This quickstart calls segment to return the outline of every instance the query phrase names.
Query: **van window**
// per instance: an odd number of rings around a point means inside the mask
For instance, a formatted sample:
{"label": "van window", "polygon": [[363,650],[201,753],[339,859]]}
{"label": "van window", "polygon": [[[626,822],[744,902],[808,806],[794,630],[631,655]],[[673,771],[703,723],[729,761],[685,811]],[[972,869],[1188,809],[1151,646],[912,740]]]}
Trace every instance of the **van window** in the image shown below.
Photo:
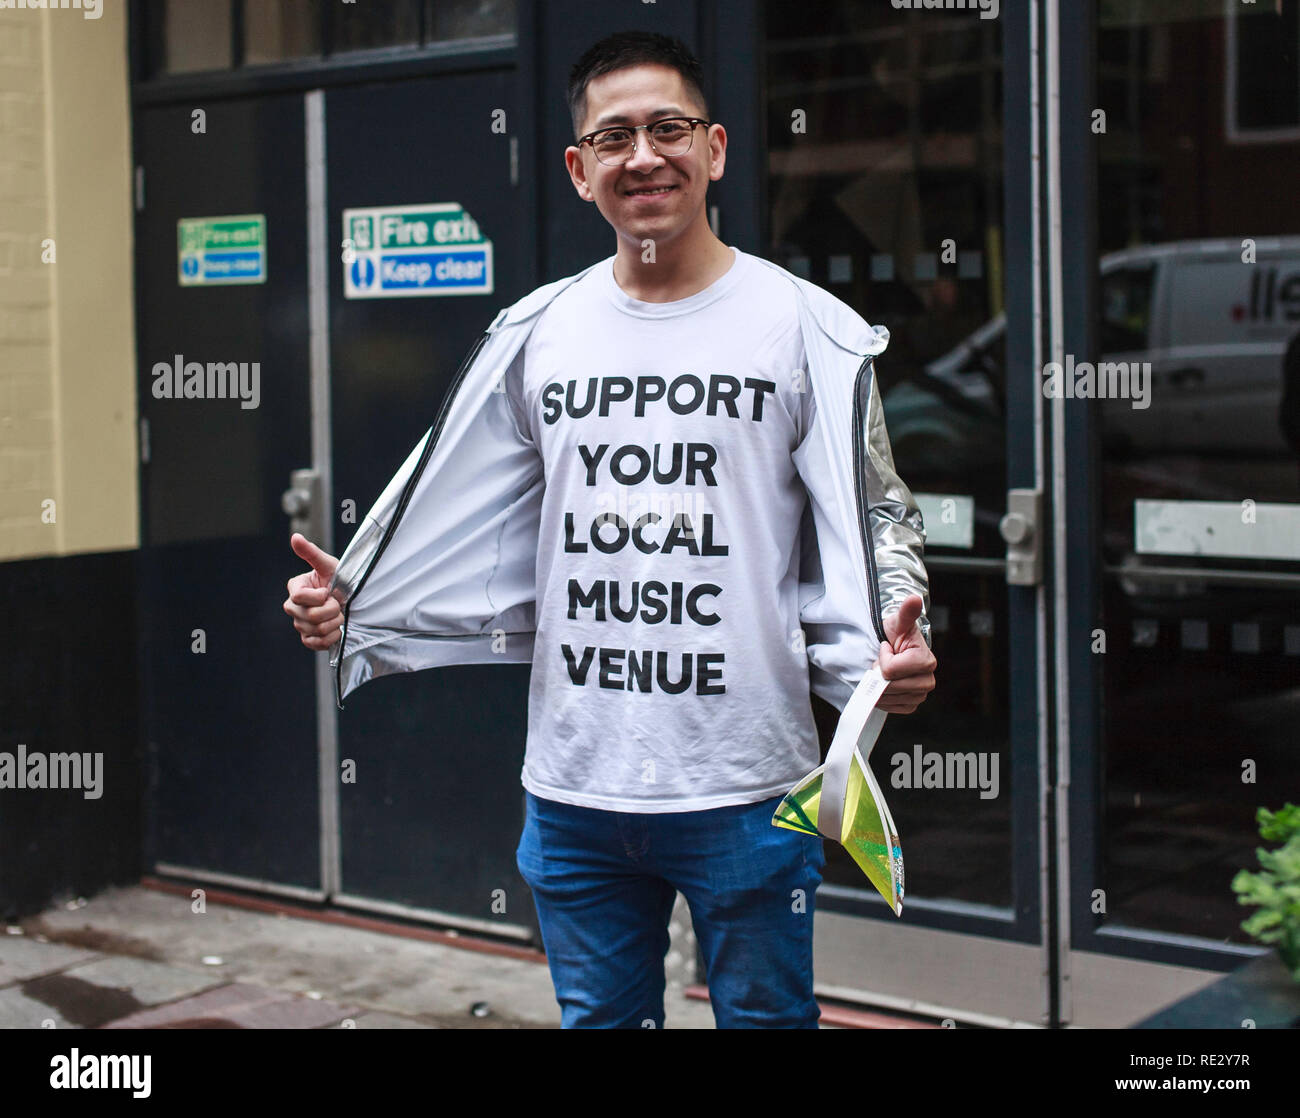
{"label": "van window", "polygon": [[1155,272],[1152,264],[1119,268],[1103,276],[1101,286],[1102,300],[1100,330],[1101,352],[1106,354],[1149,349],[1149,336],[1152,293]]}

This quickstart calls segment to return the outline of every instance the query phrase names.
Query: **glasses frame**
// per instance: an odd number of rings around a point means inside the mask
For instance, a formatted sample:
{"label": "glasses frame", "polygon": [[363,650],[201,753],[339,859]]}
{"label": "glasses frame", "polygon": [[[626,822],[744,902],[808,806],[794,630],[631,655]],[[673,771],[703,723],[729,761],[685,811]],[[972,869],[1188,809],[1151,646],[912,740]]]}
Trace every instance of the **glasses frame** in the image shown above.
{"label": "glasses frame", "polygon": [[[653,151],[664,158],[678,158],[689,153],[693,145],[694,130],[697,124],[703,124],[707,128],[714,122],[700,118],[681,116],[670,116],[657,119],[648,123],[636,125],[619,124],[596,130],[580,138],[577,142],[579,149],[584,144],[590,143],[594,155],[601,164],[607,166],[622,166],[636,156],[636,132],[645,129],[648,140]],[[668,121],[683,121],[690,125],[690,140],[685,151],[671,155],[660,152],[655,145],[651,129],[658,125]],[[631,130],[633,137],[633,148],[627,158],[617,163],[607,163],[597,154],[594,139],[608,132],[617,130]]]}

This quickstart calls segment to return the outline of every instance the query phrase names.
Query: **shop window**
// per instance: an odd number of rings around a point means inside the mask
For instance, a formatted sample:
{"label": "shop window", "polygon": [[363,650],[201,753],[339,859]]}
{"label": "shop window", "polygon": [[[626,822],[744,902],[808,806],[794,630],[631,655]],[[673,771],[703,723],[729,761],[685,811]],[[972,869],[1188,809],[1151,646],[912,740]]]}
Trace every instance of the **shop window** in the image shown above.
{"label": "shop window", "polygon": [[512,33],[516,27],[516,0],[424,0],[425,12],[425,33],[427,42],[462,39]]}
{"label": "shop window", "polygon": [[230,70],[300,60],[343,56],[356,52],[398,47],[416,48],[437,43],[514,34],[517,23],[516,0],[367,0],[354,4],[322,3],[317,0],[166,0],[142,7],[149,76]]}
{"label": "shop window", "polygon": [[335,5],[333,9],[333,33],[331,39],[331,48],[333,53],[398,46],[417,46],[420,42],[420,19],[419,0],[366,0],[365,3]]}
{"label": "shop window", "polygon": [[168,74],[227,69],[231,66],[232,16],[230,4],[218,0],[167,0],[165,6],[152,10],[162,19],[161,38],[165,61],[164,68]]}
{"label": "shop window", "polygon": [[1234,141],[1293,139],[1300,138],[1300,0],[1276,0],[1277,3],[1230,7],[1228,23],[1228,134]]}
{"label": "shop window", "polygon": [[244,62],[248,64],[272,63],[288,59],[318,56],[321,51],[319,4],[311,0],[256,0],[245,5],[243,22],[244,34]]}

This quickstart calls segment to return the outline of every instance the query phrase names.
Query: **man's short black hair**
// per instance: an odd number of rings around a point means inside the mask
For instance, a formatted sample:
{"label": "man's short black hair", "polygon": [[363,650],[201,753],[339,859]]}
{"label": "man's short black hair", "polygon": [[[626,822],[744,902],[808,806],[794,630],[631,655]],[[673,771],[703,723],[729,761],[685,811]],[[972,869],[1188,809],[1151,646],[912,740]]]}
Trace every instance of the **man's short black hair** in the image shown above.
{"label": "man's short black hair", "polygon": [[699,62],[686,45],[678,38],[651,32],[630,30],[615,33],[594,44],[579,59],[571,70],[567,96],[576,140],[586,115],[586,89],[591,80],[614,71],[641,64],[659,64],[673,68],[681,74],[688,93],[698,101],[705,118],[709,118],[708,104],[703,89],[703,73]]}

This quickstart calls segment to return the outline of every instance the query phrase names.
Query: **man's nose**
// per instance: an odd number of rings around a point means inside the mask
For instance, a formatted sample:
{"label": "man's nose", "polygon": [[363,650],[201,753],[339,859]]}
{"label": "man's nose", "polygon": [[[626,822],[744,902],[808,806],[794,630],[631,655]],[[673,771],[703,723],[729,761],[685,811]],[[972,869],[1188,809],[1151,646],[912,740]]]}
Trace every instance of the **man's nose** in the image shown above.
{"label": "man's nose", "polygon": [[664,158],[655,151],[651,144],[648,132],[639,131],[634,134],[634,151],[632,156],[625,165],[631,169],[648,172],[665,162]]}

